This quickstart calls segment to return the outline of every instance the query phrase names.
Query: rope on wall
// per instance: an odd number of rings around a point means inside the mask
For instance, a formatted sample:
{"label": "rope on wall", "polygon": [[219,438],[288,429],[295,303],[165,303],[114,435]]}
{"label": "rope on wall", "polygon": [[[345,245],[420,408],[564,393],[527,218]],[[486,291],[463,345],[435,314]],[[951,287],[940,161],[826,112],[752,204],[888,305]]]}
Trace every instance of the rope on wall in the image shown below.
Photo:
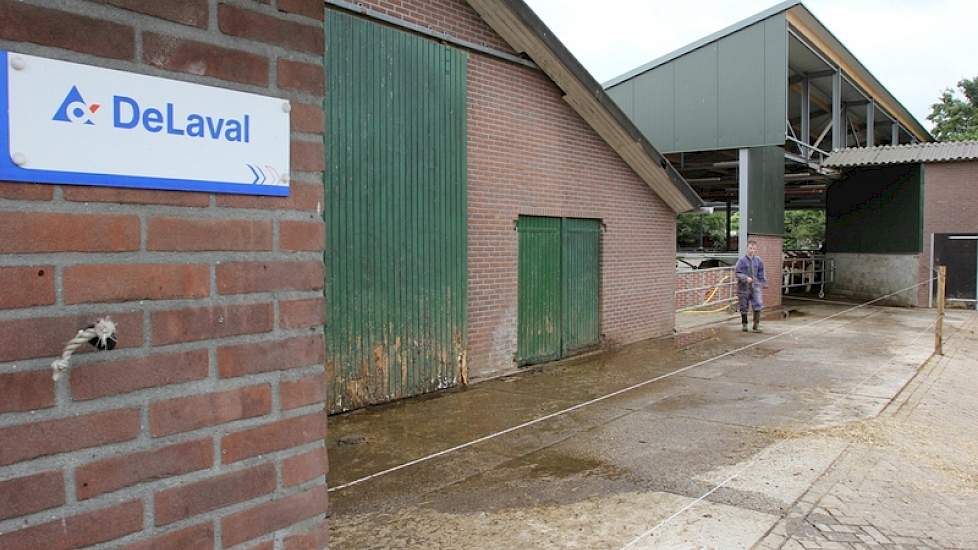
{"label": "rope on wall", "polygon": [[116,324],[107,317],[101,319],[96,323],[80,330],[66,345],[60,358],[52,362],[53,380],[57,381],[69,368],[71,356],[80,346],[87,342],[94,346],[98,350],[112,350],[116,344]]}

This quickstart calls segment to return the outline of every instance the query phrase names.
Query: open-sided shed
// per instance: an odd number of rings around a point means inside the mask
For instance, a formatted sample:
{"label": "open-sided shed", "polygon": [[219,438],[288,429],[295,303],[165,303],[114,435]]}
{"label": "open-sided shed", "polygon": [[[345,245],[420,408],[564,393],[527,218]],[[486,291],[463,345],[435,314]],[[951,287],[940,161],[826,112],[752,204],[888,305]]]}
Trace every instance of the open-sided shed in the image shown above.
{"label": "open-sided shed", "polygon": [[[890,293],[933,278],[933,270],[938,264],[948,267],[947,295],[951,302],[977,307],[978,248],[978,142],[948,142],[846,149],[835,152],[824,163],[826,167],[840,171],[841,177],[828,188],[826,248],[837,269],[836,290],[860,297],[874,297]],[[896,303],[926,307],[933,304],[934,286],[931,281],[912,292],[902,293],[892,298]]]}
{"label": "open-sided shed", "polygon": [[[798,0],[788,0],[604,83],[609,93],[657,148],[663,151],[707,203],[741,210],[738,249],[742,252],[749,236],[761,242],[764,259],[780,265],[785,209],[824,208],[827,185],[837,173],[822,164],[832,150],[883,143],[902,144],[933,141],[929,133],[860,61]],[[772,288],[768,298],[777,301],[778,288]]]}

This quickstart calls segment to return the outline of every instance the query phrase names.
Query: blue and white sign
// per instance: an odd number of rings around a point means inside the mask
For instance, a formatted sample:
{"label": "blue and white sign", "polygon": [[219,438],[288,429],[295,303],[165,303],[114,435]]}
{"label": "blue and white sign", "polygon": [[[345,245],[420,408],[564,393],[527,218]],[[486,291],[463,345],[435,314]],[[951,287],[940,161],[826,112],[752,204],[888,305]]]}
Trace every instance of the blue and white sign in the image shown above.
{"label": "blue and white sign", "polygon": [[280,196],[288,195],[290,129],[288,100],[9,52],[0,51],[0,179],[12,181]]}

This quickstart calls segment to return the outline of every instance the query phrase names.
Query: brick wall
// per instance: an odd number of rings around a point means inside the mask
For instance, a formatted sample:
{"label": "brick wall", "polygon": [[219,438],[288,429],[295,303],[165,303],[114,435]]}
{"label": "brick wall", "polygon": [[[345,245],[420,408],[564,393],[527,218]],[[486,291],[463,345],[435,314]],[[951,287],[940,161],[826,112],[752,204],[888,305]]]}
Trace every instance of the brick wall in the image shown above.
{"label": "brick wall", "polygon": [[[316,0],[150,2],[141,0],[66,1],[62,2],[0,0],[0,48],[292,99],[292,190],[289,198],[277,198],[0,183],[0,409],[0,549],[85,547],[138,549],[321,548],[327,546],[323,394],[322,207],[323,134],[322,3]],[[77,355],[68,376],[52,383],[50,363],[77,329],[106,314],[118,323],[119,345],[113,352]]]}
{"label": "brick wall", "polygon": [[734,267],[678,272],[675,277],[676,287],[676,299],[675,308],[678,310],[708,303],[713,305],[713,308],[736,303],[728,301],[736,297],[736,281]]}
{"label": "brick wall", "polygon": [[[933,163],[924,165],[924,207],[923,252],[920,256],[918,282],[930,278],[931,236],[935,233],[978,233],[978,173],[978,162],[956,162],[952,163]],[[926,308],[928,302],[928,288],[925,284],[918,290],[917,304]]]}
{"label": "brick wall", "polygon": [[[619,157],[562,99],[562,92],[543,72],[469,51],[468,109],[469,333],[468,365],[471,378],[476,380],[514,369],[513,355],[516,350],[517,285],[517,237],[514,224],[519,214],[529,215],[600,218],[606,226],[602,239],[602,331],[609,342],[626,343],[671,333],[674,323],[675,215]],[[365,3],[371,7],[464,39],[512,51],[462,0],[373,0]]]}

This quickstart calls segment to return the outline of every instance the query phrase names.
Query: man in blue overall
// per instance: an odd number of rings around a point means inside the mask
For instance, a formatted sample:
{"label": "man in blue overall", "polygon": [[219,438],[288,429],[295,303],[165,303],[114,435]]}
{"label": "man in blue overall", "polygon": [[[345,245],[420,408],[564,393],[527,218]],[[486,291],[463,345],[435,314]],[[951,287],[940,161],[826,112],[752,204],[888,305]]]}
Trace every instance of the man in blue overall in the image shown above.
{"label": "man in blue overall", "polygon": [[762,289],[767,287],[767,280],[765,274],[763,261],[756,255],[757,249],[757,242],[753,240],[748,240],[747,254],[739,259],[735,268],[739,301],[739,310],[741,317],[743,332],[748,332],[748,307],[753,308],[753,332],[762,332],[759,325],[761,312],[763,307],[762,298]]}

